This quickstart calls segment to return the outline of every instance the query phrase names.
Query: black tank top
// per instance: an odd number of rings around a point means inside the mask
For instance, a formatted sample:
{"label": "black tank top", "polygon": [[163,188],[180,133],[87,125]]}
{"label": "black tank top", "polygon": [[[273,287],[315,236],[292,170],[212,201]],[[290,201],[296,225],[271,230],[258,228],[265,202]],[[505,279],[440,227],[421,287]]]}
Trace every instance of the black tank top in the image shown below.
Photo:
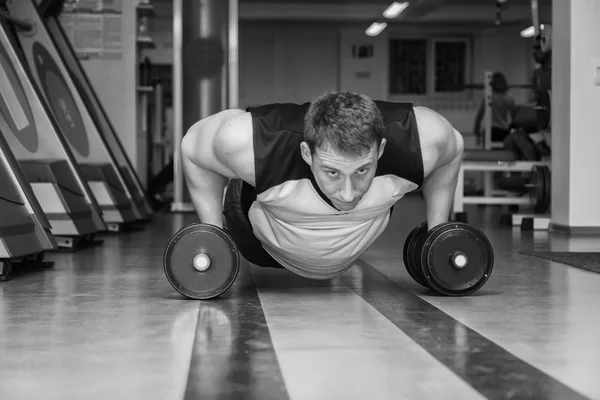
{"label": "black tank top", "polygon": [[423,182],[423,164],[419,136],[412,104],[384,102],[377,102],[384,119],[386,145],[371,186],[355,208],[350,211],[338,211],[320,190],[308,165],[302,157],[300,145],[303,140],[304,115],[310,104],[274,104],[248,109],[252,116],[256,182],[256,198],[247,213],[255,235],[269,254],[283,266],[301,275],[315,279],[327,279],[346,271],[385,229],[389,220],[390,208],[407,193],[420,187]]}
{"label": "black tank top", "polygon": [[[256,192],[260,193],[286,181],[306,178],[313,179],[311,170],[301,156],[300,144],[303,140],[304,116],[309,106],[309,102],[300,105],[287,103],[285,104],[272,104],[246,109],[252,114],[254,142],[256,185]],[[382,114],[384,125],[384,137],[387,142],[384,153],[379,161],[375,177],[388,174],[398,176],[421,186],[424,178],[423,163],[419,135],[412,104],[375,101]]]}

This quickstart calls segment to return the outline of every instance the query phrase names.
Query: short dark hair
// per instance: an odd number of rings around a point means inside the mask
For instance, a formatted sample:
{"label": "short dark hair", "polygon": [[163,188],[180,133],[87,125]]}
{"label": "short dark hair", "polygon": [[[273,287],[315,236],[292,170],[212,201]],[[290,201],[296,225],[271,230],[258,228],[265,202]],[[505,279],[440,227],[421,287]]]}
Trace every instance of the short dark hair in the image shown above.
{"label": "short dark hair", "polygon": [[349,155],[361,155],[371,150],[375,144],[379,146],[382,140],[384,128],[382,115],[375,102],[367,96],[361,94],[346,92],[331,92],[320,95],[311,102],[304,119],[304,139],[312,153],[323,146],[329,145],[342,152]]}
{"label": "short dark hair", "polygon": [[492,76],[491,86],[493,91],[497,93],[506,93],[508,90],[508,83],[504,74],[500,72],[495,72]]}

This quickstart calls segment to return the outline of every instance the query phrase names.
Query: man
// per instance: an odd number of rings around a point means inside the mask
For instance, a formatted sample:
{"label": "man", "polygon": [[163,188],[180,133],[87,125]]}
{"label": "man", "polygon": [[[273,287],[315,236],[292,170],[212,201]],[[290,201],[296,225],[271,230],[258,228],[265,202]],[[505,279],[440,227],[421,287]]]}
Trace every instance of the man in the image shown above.
{"label": "man", "polygon": [[[261,266],[284,267],[303,276],[316,279],[328,279],[345,272],[386,228],[393,205],[407,193],[421,187],[426,202],[428,227],[433,227],[448,220],[463,152],[462,136],[440,115],[428,109],[405,104],[374,101],[364,95],[342,92],[323,94],[309,104],[275,104],[242,110],[227,110],[202,120],[190,128],[181,144],[182,163],[191,198],[201,222],[223,227],[223,212],[227,227],[246,260]],[[223,202],[223,195],[228,179],[232,179]]]}

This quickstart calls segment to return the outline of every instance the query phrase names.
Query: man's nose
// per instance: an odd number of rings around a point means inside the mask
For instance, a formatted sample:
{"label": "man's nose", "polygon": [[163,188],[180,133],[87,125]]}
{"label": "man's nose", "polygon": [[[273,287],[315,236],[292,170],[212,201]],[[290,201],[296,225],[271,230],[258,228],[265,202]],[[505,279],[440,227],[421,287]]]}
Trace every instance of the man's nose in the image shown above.
{"label": "man's nose", "polygon": [[351,179],[346,179],[340,191],[340,197],[342,201],[349,203],[353,202],[355,197],[355,192]]}

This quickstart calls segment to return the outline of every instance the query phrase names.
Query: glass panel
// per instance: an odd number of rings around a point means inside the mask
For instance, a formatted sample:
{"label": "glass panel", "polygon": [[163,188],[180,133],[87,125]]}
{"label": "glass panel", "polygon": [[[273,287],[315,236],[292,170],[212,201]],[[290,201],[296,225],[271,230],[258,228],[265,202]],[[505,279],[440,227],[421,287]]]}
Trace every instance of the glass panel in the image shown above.
{"label": "glass panel", "polygon": [[389,55],[390,64],[389,68],[390,74],[390,94],[403,94],[405,95],[426,94],[427,88],[427,43],[426,39],[391,39]]}
{"label": "glass panel", "polygon": [[466,54],[467,46],[466,42],[462,41],[451,42],[451,41],[435,42],[434,52],[435,56],[435,92],[458,92],[462,91],[461,86],[465,84],[466,66]]}

